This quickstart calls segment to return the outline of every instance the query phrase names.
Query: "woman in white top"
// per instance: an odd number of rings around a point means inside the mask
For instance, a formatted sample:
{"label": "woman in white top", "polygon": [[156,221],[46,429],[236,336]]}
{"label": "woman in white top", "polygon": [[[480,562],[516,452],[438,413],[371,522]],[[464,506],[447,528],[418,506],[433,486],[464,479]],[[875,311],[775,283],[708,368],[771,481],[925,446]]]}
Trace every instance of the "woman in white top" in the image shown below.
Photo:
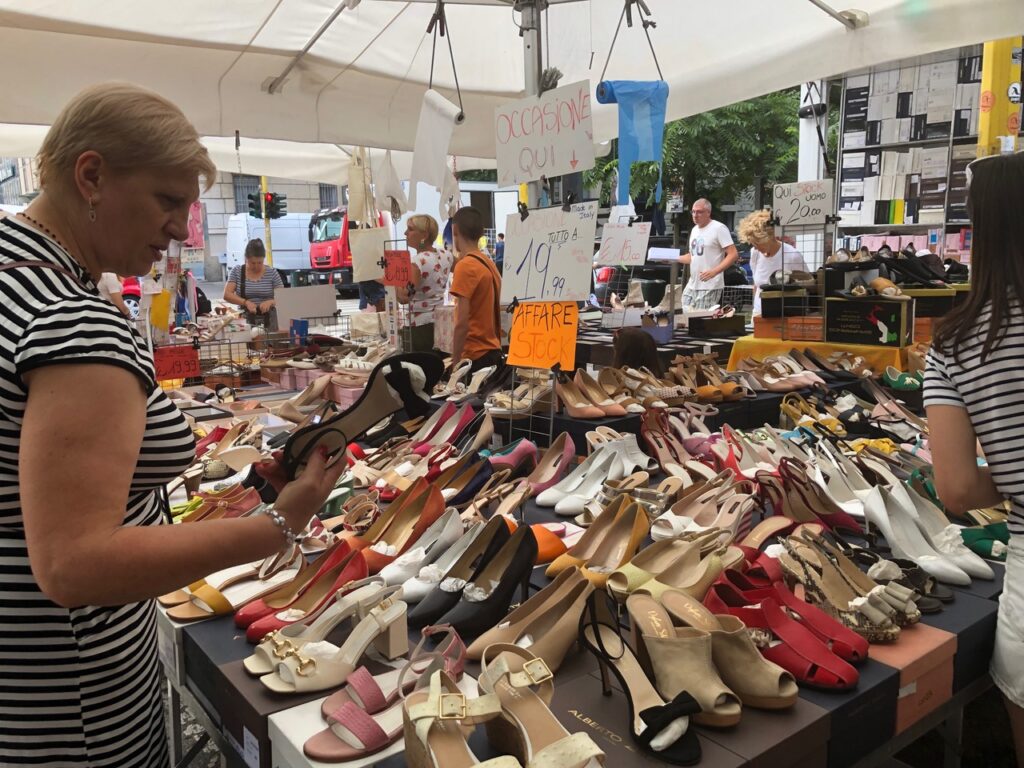
{"label": "woman in white top", "polygon": [[97,284],[97,288],[100,296],[114,305],[126,317],[130,316],[130,312],[122,298],[122,283],[118,276],[114,273],[108,272],[103,272]]}
{"label": "woman in white top", "polygon": [[780,270],[791,271],[808,271],[802,255],[796,248],[776,238],[774,227],[770,222],[771,212],[767,210],[759,210],[750,214],[741,221],[737,232],[741,240],[751,245],[750,262],[754,287],[753,314],[761,315],[761,285],[768,284],[773,273]]}
{"label": "woman in white top", "polygon": [[439,230],[438,224],[431,216],[422,214],[409,217],[405,233],[408,245],[416,251],[411,258],[409,287],[399,286],[396,291],[399,302],[409,305],[412,328],[411,338],[413,351],[428,352],[434,348],[434,314],[436,309],[444,304],[446,286],[453,267],[454,256],[448,251],[437,251],[434,246]]}

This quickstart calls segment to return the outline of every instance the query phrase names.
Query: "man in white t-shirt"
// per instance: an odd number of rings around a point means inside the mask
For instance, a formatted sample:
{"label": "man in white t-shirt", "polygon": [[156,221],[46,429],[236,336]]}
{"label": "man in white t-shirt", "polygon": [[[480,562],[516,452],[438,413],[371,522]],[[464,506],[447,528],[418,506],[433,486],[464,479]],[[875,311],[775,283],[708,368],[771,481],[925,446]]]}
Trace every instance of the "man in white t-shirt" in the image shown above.
{"label": "man in white t-shirt", "polygon": [[112,273],[102,273],[100,279],[97,283],[98,292],[102,298],[104,298],[116,307],[126,316],[130,316],[130,312],[123,300],[122,295],[122,282],[116,274]]}
{"label": "man in white t-shirt", "polygon": [[761,286],[769,283],[773,273],[782,270],[786,272],[799,271],[809,271],[801,254],[795,247],[776,238],[774,227],[771,223],[771,213],[767,210],[759,210],[750,214],[741,221],[738,230],[740,239],[751,245],[750,264],[754,288],[753,315],[761,315]]}
{"label": "man in white t-shirt", "polygon": [[724,271],[738,260],[738,253],[728,229],[725,225],[711,218],[712,208],[710,201],[702,198],[694,202],[691,210],[694,226],[689,235],[689,251],[679,257],[681,263],[690,265],[690,278],[684,290],[683,306],[698,309],[709,309],[720,303],[725,284]]}

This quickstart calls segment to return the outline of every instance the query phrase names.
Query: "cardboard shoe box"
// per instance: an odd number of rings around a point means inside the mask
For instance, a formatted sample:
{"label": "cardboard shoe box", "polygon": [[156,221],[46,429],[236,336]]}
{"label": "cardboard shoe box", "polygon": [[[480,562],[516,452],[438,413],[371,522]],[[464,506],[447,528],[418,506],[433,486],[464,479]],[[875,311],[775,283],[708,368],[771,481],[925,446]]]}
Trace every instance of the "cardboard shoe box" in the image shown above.
{"label": "cardboard shoe box", "polygon": [[863,299],[827,298],[825,302],[825,328],[824,341],[832,343],[853,344],[901,348],[914,342],[914,300],[872,297]]}
{"label": "cardboard shoe box", "polygon": [[763,338],[782,339],[798,341],[814,341],[819,342],[824,340],[824,318],[820,315],[808,315],[801,317],[754,317],[753,321],[754,333],[754,338]]}
{"label": "cardboard shoe box", "polygon": [[918,624],[902,630],[897,641],[890,644],[871,645],[871,657],[884,664],[898,669],[900,674],[897,704],[895,735],[901,733],[930,713],[934,711],[951,698],[954,674],[953,660],[957,647],[957,635],[923,624]]}
{"label": "cardboard shoe box", "polygon": [[911,296],[914,300],[914,312],[916,318],[934,318],[943,316],[953,309],[956,293],[953,288],[902,288],[904,295]]}

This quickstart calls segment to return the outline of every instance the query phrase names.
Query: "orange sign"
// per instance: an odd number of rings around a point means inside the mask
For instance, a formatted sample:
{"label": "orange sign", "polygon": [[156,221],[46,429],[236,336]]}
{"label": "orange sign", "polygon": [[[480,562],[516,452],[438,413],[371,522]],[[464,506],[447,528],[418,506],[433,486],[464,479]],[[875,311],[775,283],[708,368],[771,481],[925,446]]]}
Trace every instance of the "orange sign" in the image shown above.
{"label": "orange sign", "polygon": [[1007,125],[1010,136],[1015,136],[1019,133],[1020,127],[1020,115],[1016,113],[1013,113],[1009,116]]}
{"label": "orange sign", "polygon": [[980,101],[980,108],[982,112],[988,112],[992,110],[995,101],[993,92],[989,90],[981,92]]}
{"label": "orange sign", "polygon": [[385,263],[383,285],[388,286],[406,286],[411,282],[410,255],[408,251],[400,250],[385,250],[384,255]]}
{"label": "orange sign", "polygon": [[157,381],[173,379],[181,379],[201,376],[198,351],[191,344],[158,347],[154,349],[154,357],[155,377]]}
{"label": "orange sign", "polygon": [[575,366],[575,352],[579,319],[576,302],[523,302],[514,310],[510,335],[510,346],[507,361],[509,365],[550,370],[557,362],[563,370],[572,370]]}

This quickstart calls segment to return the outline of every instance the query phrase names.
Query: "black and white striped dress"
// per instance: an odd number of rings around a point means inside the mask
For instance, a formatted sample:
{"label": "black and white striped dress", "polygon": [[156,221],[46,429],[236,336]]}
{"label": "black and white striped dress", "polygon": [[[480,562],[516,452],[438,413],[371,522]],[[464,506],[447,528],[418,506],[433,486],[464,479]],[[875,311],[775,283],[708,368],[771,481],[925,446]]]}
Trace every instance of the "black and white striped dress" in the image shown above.
{"label": "black and white striped dress", "polygon": [[[0,261],[48,261],[77,274],[84,287],[57,271],[35,266],[0,271],[0,520],[0,765],[162,767],[168,763],[153,601],[145,601],[117,607],[64,608],[45,598],[34,580],[27,553],[18,484],[18,445],[27,394],[21,375],[35,368],[50,364],[101,363],[119,366],[136,374],[148,392],[146,426],[124,518],[124,525],[159,525],[162,520],[157,489],[180,473],[194,457],[194,439],[182,415],[156,384],[151,359],[144,342],[115,308],[99,297],[81,267],[53,241],[14,218],[0,219]],[[117,418],[118,403],[82,403]],[[54,468],[54,482],[60,482],[59,468]]]}
{"label": "black and white striped dress", "polygon": [[1024,309],[1018,301],[1013,301],[1007,320],[1005,335],[985,360],[981,361],[981,349],[991,320],[988,308],[979,315],[975,330],[955,356],[947,350],[931,349],[925,376],[924,401],[925,406],[948,405],[966,409],[990,468],[993,481],[999,491],[1010,500],[1012,506],[1007,526],[1014,535],[1024,534],[1024,410]]}

